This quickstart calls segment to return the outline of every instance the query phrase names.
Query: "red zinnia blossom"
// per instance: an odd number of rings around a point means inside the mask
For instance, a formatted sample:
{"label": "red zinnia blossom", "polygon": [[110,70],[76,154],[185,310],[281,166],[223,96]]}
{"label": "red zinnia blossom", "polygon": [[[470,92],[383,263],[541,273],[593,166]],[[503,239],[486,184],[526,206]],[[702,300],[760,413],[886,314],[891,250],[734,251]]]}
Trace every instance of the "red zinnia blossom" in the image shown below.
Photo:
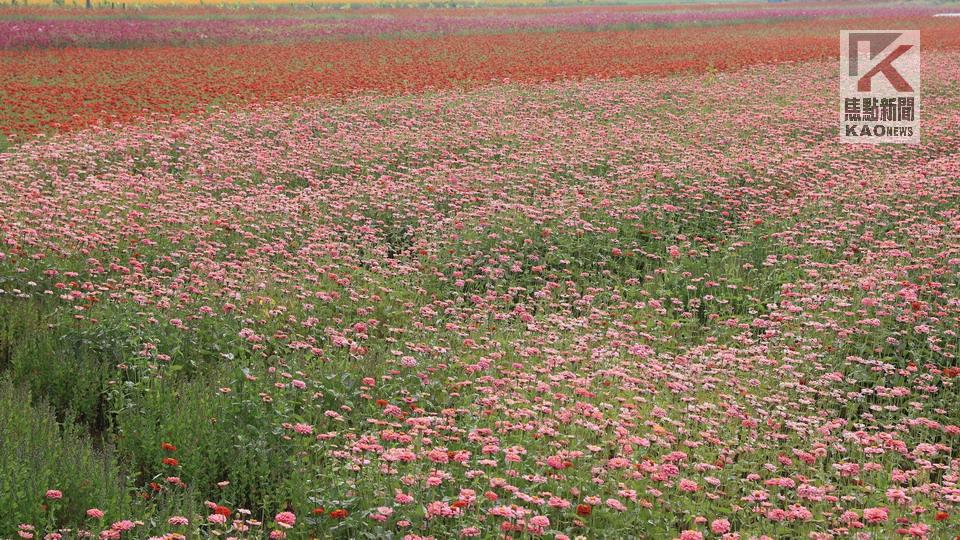
{"label": "red zinnia blossom", "polygon": [[948,520],[950,516],[947,512],[940,511],[935,514],[935,520],[938,521],[944,521]]}
{"label": "red zinnia blossom", "polygon": [[348,511],[344,509],[337,509],[329,513],[331,518],[338,519],[342,519],[347,517],[348,513]]}
{"label": "red zinnia blossom", "polygon": [[218,514],[227,517],[231,516],[232,512],[230,508],[221,505],[217,505],[213,511],[214,514]]}
{"label": "red zinnia blossom", "polygon": [[176,467],[180,464],[179,463],[175,458],[166,457],[168,458],[163,458],[162,463],[169,466]]}
{"label": "red zinnia blossom", "polygon": [[173,452],[177,450],[177,447],[170,443],[164,442],[160,445],[163,450]]}
{"label": "red zinnia blossom", "polygon": [[322,507],[317,507],[312,510],[312,514],[315,515],[321,515],[325,513],[325,509]]}
{"label": "red zinnia blossom", "polygon": [[582,516],[588,516],[591,514],[592,510],[591,506],[584,504],[579,504],[576,509],[577,515]]}

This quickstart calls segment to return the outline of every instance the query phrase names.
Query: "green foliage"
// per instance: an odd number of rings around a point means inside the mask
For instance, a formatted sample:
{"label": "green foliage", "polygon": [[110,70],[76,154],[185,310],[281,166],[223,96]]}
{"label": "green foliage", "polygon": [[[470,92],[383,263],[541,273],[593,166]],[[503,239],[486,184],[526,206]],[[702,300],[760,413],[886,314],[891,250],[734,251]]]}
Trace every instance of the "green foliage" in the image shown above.
{"label": "green foliage", "polygon": [[[0,509],[0,530],[14,531],[21,522],[64,526],[80,526],[87,509],[96,507],[106,512],[105,518],[118,519],[128,514],[130,498],[121,476],[121,472],[112,452],[106,448],[97,448],[96,441],[69,415],[59,423],[53,409],[42,401],[34,405],[29,390],[14,385],[5,377],[0,382]],[[50,489],[60,490],[64,497],[57,501],[45,499],[45,492]]]}

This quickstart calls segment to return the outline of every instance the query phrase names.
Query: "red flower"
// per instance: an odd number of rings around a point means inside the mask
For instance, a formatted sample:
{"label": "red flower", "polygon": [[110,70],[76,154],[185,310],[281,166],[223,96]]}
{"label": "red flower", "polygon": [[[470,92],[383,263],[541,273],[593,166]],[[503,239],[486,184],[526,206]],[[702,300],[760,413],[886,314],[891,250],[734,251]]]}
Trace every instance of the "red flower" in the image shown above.
{"label": "red flower", "polygon": [[935,520],[938,521],[944,521],[948,520],[951,516],[946,512],[940,511],[935,514]]}
{"label": "red flower", "polygon": [[173,452],[177,450],[177,448],[175,445],[165,442],[161,443],[161,448],[166,451]]}
{"label": "red flower", "polygon": [[592,510],[591,506],[584,504],[579,504],[576,509],[577,515],[582,516],[588,516],[591,514]]}
{"label": "red flower", "polygon": [[179,465],[179,461],[174,458],[166,457],[168,458],[163,458],[162,463],[169,466],[176,467]]}
{"label": "red flower", "polygon": [[325,509],[322,507],[317,507],[312,510],[312,514],[317,516],[321,515],[325,513]]}
{"label": "red flower", "polygon": [[348,511],[344,509],[337,509],[329,513],[331,518],[338,519],[342,519],[347,517],[348,515]]}
{"label": "red flower", "polygon": [[212,513],[222,515],[226,517],[230,517],[232,513],[231,509],[225,506],[217,505],[214,509]]}

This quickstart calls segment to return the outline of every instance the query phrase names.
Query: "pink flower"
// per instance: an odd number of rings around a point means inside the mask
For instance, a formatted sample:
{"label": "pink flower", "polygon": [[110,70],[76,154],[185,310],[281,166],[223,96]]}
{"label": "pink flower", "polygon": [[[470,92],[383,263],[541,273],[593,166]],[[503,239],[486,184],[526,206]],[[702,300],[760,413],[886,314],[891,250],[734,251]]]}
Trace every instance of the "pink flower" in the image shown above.
{"label": "pink flower", "polygon": [[53,489],[46,491],[45,496],[48,499],[53,500],[57,500],[62,499],[63,495],[61,491]]}
{"label": "pink flower", "polygon": [[105,513],[101,510],[97,508],[91,508],[86,511],[86,515],[91,518],[96,519],[100,519],[104,517]]}
{"label": "pink flower", "polygon": [[610,508],[617,511],[624,511],[627,509],[625,505],[618,500],[613,498],[608,498],[604,503]]}
{"label": "pink flower", "polygon": [[904,505],[911,501],[911,497],[909,497],[904,489],[900,488],[891,488],[886,490],[886,495],[889,501]]}
{"label": "pink flower", "polygon": [[428,520],[436,517],[455,517],[461,514],[461,509],[453,507],[448,503],[444,501],[434,501],[427,504],[426,509],[426,516]]}
{"label": "pink flower", "polygon": [[731,525],[728,519],[723,518],[713,520],[711,523],[710,528],[713,533],[718,535],[723,534],[730,532],[731,528]]}
{"label": "pink flower", "polygon": [[548,517],[540,515],[532,517],[529,521],[529,525],[538,529],[544,529],[550,526],[550,521]]}
{"label": "pink flower", "polygon": [[878,508],[868,508],[864,510],[863,514],[865,520],[869,523],[879,523],[887,521],[888,517],[888,509],[883,507]]}
{"label": "pink flower", "polygon": [[859,520],[860,518],[856,512],[847,510],[840,517],[840,521],[844,523],[851,523]]}
{"label": "pink flower", "polygon": [[296,516],[294,513],[287,511],[278,513],[275,517],[274,520],[278,526],[285,528],[292,528],[296,523]]}
{"label": "pink flower", "polygon": [[783,521],[787,518],[789,514],[785,510],[781,509],[771,509],[766,512],[766,517],[772,521],[777,522]]}
{"label": "pink flower", "polygon": [[679,537],[679,540],[703,540],[704,536],[701,532],[692,530],[686,530],[682,531]]}
{"label": "pink flower", "polygon": [[689,492],[695,492],[699,490],[699,485],[695,482],[688,479],[684,479],[679,481],[679,487],[682,491]]}
{"label": "pink flower", "polygon": [[122,520],[115,522],[111,525],[111,529],[118,531],[124,532],[132,529],[137,525],[133,521],[127,520]]}

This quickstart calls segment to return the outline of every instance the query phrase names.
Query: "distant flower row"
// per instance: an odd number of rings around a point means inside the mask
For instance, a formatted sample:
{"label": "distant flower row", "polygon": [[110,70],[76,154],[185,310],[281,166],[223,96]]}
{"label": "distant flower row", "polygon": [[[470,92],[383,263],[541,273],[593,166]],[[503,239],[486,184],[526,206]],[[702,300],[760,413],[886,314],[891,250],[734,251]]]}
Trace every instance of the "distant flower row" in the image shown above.
{"label": "distant flower row", "polygon": [[0,112],[0,148],[4,134],[18,141],[36,132],[72,131],[99,123],[130,122],[154,114],[181,114],[207,110],[209,105],[230,106],[253,102],[261,103],[311,96],[344,96],[365,92],[393,94],[452,87],[474,87],[506,79],[517,82],[644,75],[651,76],[678,72],[737,69],[748,65],[831,58],[836,56],[840,28],[858,27],[906,27],[922,29],[925,50],[960,47],[960,35],[951,19],[930,17],[912,18],[801,20],[671,28],[575,30],[428,36],[390,39],[333,39],[321,42],[232,44],[203,47],[149,47],[125,49],[61,48],[0,51],[0,72],[4,73]]}
{"label": "distant flower row", "polygon": [[904,17],[931,16],[943,10],[926,6],[862,5],[770,8],[762,7],[689,10],[654,10],[639,8],[557,8],[525,11],[519,14],[505,10],[458,10],[452,13],[438,10],[406,13],[396,10],[361,12],[311,12],[306,15],[283,11],[251,17],[210,18],[189,16],[144,17],[144,12],[130,12],[130,16],[115,16],[100,18],[77,16],[50,18],[2,18],[5,14],[0,11],[0,48],[18,48],[80,46],[128,46],[220,43],[309,41],[334,37],[520,31],[556,29],[604,29],[614,27],[649,26],[745,21],[864,17]]}

